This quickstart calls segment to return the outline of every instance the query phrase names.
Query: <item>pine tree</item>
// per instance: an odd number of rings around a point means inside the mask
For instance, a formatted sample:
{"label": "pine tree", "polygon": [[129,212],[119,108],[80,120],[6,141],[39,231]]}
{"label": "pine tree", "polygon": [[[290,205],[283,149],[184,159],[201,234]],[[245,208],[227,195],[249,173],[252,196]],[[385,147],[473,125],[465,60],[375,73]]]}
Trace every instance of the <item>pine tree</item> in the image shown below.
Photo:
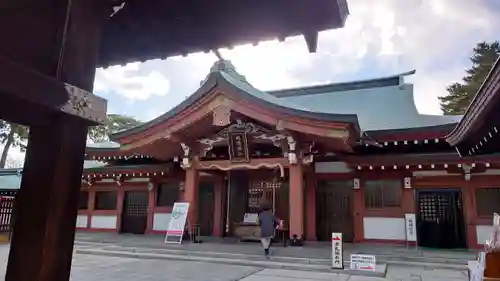
{"label": "pine tree", "polygon": [[448,95],[439,98],[442,111],[446,115],[455,115],[464,114],[475,95],[488,75],[489,72],[500,54],[500,43],[496,41],[491,43],[483,42],[478,43],[473,50],[473,54],[470,59],[472,63],[472,67],[466,70],[467,75],[463,78],[462,82],[451,84],[447,89]]}
{"label": "pine tree", "polygon": [[133,117],[115,114],[109,114],[106,120],[103,125],[92,127],[89,128],[89,132],[88,137],[94,142],[103,142],[109,140],[108,135],[129,129],[133,128],[142,124],[142,122],[137,120]]}
{"label": "pine tree", "polygon": [[26,149],[26,144],[28,136],[28,128],[17,124],[11,123],[6,122],[0,119],[0,142],[3,146],[1,150],[2,152],[0,158],[0,170],[6,167],[8,155],[10,148],[15,147],[19,147],[23,153]]}

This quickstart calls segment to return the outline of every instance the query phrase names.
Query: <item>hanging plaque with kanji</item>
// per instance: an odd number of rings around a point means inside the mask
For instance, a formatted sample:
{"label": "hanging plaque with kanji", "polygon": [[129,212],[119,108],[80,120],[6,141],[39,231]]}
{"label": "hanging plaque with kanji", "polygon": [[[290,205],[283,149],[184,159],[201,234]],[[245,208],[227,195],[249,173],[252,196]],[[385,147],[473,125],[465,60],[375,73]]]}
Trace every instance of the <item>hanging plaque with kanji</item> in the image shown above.
{"label": "hanging plaque with kanji", "polygon": [[229,156],[231,162],[249,162],[249,154],[247,138],[246,132],[232,132],[228,134]]}

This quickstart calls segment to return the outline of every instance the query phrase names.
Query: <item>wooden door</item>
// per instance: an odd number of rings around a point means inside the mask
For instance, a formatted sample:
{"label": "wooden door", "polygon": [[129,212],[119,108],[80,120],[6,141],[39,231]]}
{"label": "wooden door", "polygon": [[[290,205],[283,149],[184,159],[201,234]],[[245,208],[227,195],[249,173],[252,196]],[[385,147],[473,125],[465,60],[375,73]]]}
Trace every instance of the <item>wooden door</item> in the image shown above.
{"label": "wooden door", "polygon": [[339,232],[343,234],[343,238],[345,242],[352,242],[354,236],[352,210],[352,181],[348,180],[319,180],[316,191],[316,224],[318,240],[330,241],[332,232]]}
{"label": "wooden door", "polygon": [[198,214],[198,223],[200,227],[200,235],[205,236],[211,236],[213,232],[214,226],[215,199],[214,182],[203,182],[199,185]]}
{"label": "wooden door", "polygon": [[434,190],[422,190],[418,192],[417,234],[419,245],[424,247],[443,248],[465,248],[466,244],[465,227],[462,206],[461,194],[459,190],[436,189]]}
{"label": "wooden door", "polygon": [[149,201],[148,191],[126,191],[124,195],[123,210],[121,220],[121,232],[123,233],[144,234],[146,230],[147,226],[148,211]]}

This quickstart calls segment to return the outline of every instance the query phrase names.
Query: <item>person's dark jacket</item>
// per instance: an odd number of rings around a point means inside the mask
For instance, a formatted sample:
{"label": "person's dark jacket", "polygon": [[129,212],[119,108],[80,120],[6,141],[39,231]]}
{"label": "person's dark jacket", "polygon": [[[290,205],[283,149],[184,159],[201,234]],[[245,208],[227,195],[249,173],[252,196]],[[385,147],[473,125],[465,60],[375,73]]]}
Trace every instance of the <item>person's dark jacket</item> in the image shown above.
{"label": "person's dark jacket", "polygon": [[271,237],[274,235],[274,231],[276,226],[276,221],[277,221],[275,216],[272,212],[271,210],[264,210],[259,213],[259,221],[261,232],[261,236],[264,237]]}

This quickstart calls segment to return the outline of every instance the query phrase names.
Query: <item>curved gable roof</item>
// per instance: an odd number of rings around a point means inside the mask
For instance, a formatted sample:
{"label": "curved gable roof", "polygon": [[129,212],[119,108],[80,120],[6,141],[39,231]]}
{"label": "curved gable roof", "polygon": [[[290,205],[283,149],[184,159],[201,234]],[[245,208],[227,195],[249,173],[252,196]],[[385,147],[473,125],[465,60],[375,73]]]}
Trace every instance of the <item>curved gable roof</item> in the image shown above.
{"label": "curved gable roof", "polygon": [[391,76],[373,79],[289,89],[265,92],[254,88],[243,76],[238,73],[230,62],[225,60],[220,60],[213,65],[208,76],[197,91],[171,110],[160,116],[140,126],[111,135],[109,139],[116,141],[121,138],[153,127],[170,119],[190,107],[218,86],[227,94],[232,95],[239,100],[244,100],[288,115],[322,121],[351,123],[360,133],[364,132],[423,129],[447,126],[457,124],[463,116],[430,115],[420,114],[415,106],[414,99],[413,85],[405,82],[403,77],[415,74],[415,70]]}
{"label": "curved gable roof", "polygon": [[427,115],[419,113],[414,102],[413,84],[404,83],[404,76],[415,74],[414,70],[398,75],[375,79],[354,82],[340,83],[302,88],[276,91],[270,93],[284,100],[297,104],[307,104],[313,110],[320,113],[354,114],[358,116],[359,124],[362,131],[400,130],[405,129],[431,127],[458,123],[462,116]]}
{"label": "curved gable roof", "polygon": [[111,140],[116,141],[121,138],[153,127],[170,119],[188,108],[216,88],[226,89],[224,92],[229,95],[234,95],[236,99],[243,100],[266,107],[273,110],[289,115],[321,121],[339,122],[352,123],[355,129],[359,129],[358,122],[356,114],[342,113],[339,114],[335,113],[317,112],[312,108],[305,106],[300,106],[292,102],[278,98],[268,93],[258,90],[246,81],[245,77],[237,73],[232,65],[229,61],[222,60],[217,62],[211,69],[210,73],[197,91],[175,107],[164,114],[140,126],[110,135]]}

